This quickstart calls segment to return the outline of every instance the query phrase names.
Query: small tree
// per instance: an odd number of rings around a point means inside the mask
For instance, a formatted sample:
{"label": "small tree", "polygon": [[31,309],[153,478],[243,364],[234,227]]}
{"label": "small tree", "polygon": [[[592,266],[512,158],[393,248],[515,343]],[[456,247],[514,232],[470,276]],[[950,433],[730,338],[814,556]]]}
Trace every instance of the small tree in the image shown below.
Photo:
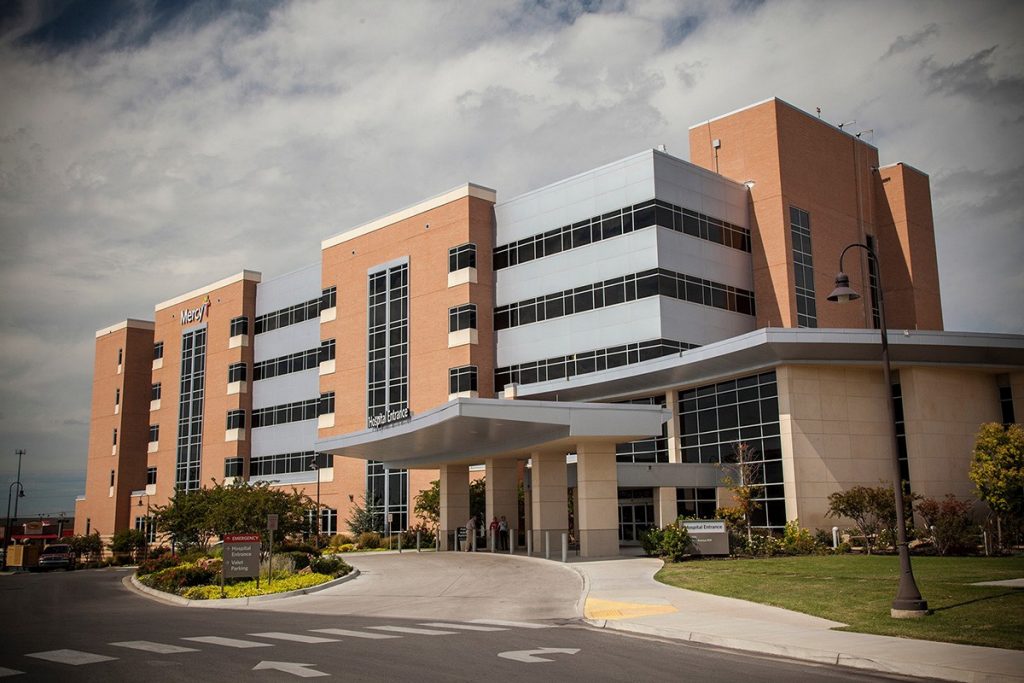
{"label": "small tree", "polygon": [[210,526],[208,513],[212,502],[209,489],[200,488],[190,491],[177,489],[166,505],[152,507],[152,513],[158,531],[168,534],[180,551],[196,545],[206,551],[216,530]]}
{"label": "small tree", "polygon": [[754,511],[760,509],[761,503],[756,499],[763,489],[763,477],[760,463],[756,461],[756,449],[744,442],[737,442],[733,446],[735,461],[731,468],[733,472],[723,476],[723,482],[732,494],[736,502],[735,509],[747,536],[748,545],[752,542],[752,516]]}
{"label": "small tree", "polygon": [[917,511],[931,529],[931,533],[936,550],[941,555],[968,552],[976,547],[976,527],[971,521],[972,502],[960,500],[953,494],[949,494],[942,500],[927,498],[920,500],[917,505]]}
{"label": "small tree", "polygon": [[365,533],[374,532],[380,533],[384,531],[382,523],[383,519],[381,515],[369,507],[365,494],[360,497],[360,501],[352,505],[350,516],[347,522],[350,530],[354,535],[358,536]]}
{"label": "small tree", "polygon": [[429,527],[436,532],[439,527],[440,507],[440,499],[439,480],[433,480],[430,486],[419,493],[415,499],[414,513],[424,519]]}
{"label": "small tree", "polygon": [[89,534],[73,536],[65,540],[77,557],[90,561],[94,561],[98,559],[103,549],[103,543],[100,535],[98,531]]}
{"label": "small tree", "polygon": [[132,559],[136,559],[139,553],[147,547],[147,540],[146,535],[143,531],[134,529],[125,529],[114,534],[109,545],[111,551],[116,554],[128,554]]}
{"label": "small tree", "polygon": [[[844,517],[852,520],[864,538],[866,551],[871,554],[872,549],[883,537],[894,541],[897,522],[895,510],[895,498],[892,488],[888,486],[867,487],[858,485],[842,492],[834,492],[828,496],[829,509],[825,516],[836,518]],[[905,518],[909,526],[912,519],[912,505],[919,497],[907,491],[904,495],[906,509]]]}
{"label": "small tree", "polygon": [[1024,428],[1019,424],[1012,424],[1005,427],[997,423],[987,423],[982,425],[975,442],[969,476],[976,487],[978,497],[985,502],[996,516],[998,541],[1002,547],[1002,523],[1005,518],[1020,519],[1024,516]]}

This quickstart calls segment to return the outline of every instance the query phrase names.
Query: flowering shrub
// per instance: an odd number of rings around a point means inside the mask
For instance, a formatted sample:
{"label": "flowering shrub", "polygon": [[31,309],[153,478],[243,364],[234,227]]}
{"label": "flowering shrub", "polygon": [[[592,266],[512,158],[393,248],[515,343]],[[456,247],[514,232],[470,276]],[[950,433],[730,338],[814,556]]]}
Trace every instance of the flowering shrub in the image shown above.
{"label": "flowering shrub", "polygon": [[180,594],[184,588],[214,583],[217,579],[219,574],[219,567],[215,570],[198,566],[192,563],[182,563],[182,564],[140,577],[140,582],[154,589],[172,593]]}
{"label": "flowering shrub", "polygon": [[334,577],[344,576],[352,571],[352,567],[340,558],[332,556],[322,556],[312,560],[310,567],[313,573],[322,574]]}
{"label": "flowering shrub", "polygon": [[647,554],[654,556],[662,557],[671,562],[678,562],[694,552],[689,533],[685,526],[676,521],[661,529],[652,529],[644,533],[641,538],[642,546]]}
{"label": "flowering shrub", "polygon": [[140,563],[136,571],[137,576],[141,576],[153,573],[179,565],[183,560],[177,555],[166,554],[145,561]]}
{"label": "flowering shrub", "polygon": [[[297,590],[314,586],[330,581],[332,577],[322,574],[311,573],[280,578],[275,578],[269,587],[266,580],[262,580],[258,589],[255,580],[244,581],[224,586],[225,598],[255,597],[254,596]],[[184,598],[191,600],[206,600],[219,599],[221,595],[221,587],[217,585],[202,585],[185,589],[181,594]]]}

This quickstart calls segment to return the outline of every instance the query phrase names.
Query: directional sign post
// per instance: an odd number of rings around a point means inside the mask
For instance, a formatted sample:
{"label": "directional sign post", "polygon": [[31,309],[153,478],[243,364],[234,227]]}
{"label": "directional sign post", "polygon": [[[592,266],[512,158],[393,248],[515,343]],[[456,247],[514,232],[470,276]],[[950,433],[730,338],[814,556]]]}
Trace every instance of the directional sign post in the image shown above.
{"label": "directional sign post", "polygon": [[259,534],[225,534],[224,539],[224,547],[222,567],[222,598],[224,594],[224,578],[246,577],[250,578],[259,576],[259,572],[261,545]]}

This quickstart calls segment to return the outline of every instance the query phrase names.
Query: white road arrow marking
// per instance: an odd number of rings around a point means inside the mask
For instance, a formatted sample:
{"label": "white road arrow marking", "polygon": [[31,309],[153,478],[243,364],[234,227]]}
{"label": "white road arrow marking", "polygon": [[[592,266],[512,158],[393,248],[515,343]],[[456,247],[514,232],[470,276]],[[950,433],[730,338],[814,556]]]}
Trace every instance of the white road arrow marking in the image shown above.
{"label": "white road arrow marking", "polygon": [[533,650],[510,651],[499,653],[497,656],[508,659],[528,663],[549,662],[554,660],[536,655],[559,654],[564,654],[573,655],[581,651],[577,648],[540,648]]}
{"label": "white road arrow marking", "polygon": [[260,661],[253,669],[254,671],[259,670],[276,670],[304,678],[313,677],[329,676],[330,674],[312,669],[305,668],[315,666],[312,664],[269,661]]}

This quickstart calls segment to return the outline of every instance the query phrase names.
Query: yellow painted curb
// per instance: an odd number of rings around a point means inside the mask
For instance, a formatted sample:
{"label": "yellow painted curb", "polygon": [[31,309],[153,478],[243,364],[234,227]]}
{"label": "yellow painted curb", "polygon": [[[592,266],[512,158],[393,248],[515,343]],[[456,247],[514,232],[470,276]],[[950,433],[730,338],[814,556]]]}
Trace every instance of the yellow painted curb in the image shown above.
{"label": "yellow painted curb", "polygon": [[587,619],[594,619],[615,620],[677,612],[679,610],[672,605],[654,604],[630,603],[590,598],[586,601],[584,612]]}

